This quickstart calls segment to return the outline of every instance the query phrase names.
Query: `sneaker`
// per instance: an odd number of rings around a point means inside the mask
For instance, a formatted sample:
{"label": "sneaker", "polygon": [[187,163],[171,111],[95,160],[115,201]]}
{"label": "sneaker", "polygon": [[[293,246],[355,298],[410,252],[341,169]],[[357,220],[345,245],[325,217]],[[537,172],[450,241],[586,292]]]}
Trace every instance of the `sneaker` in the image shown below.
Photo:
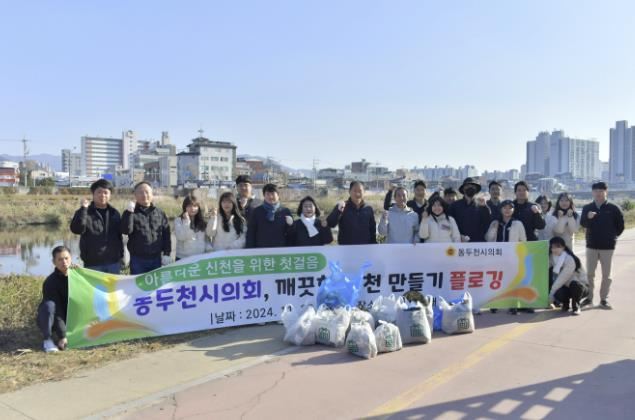
{"label": "sneaker", "polygon": [[518,309],[514,308],[512,308],[508,310],[508,313],[512,315],[517,315],[518,313]]}
{"label": "sneaker", "polygon": [[570,306],[566,305],[563,304],[561,308],[561,311],[563,312],[567,312],[569,311],[569,307]]}
{"label": "sneaker", "polygon": [[581,314],[581,310],[580,307],[575,308],[572,312],[572,315],[576,315],[576,316]]}
{"label": "sneaker", "polygon": [[602,300],[600,303],[600,308],[608,310],[612,310],[613,309],[609,302],[606,300]]}
{"label": "sneaker", "polygon": [[498,309],[494,308],[492,308],[491,307],[490,312],[494,314],[498,312]]}
{"label": "sneaker", "polygon": [[586,298],[584,298],[580,303],[580,305],[581,307],[590,306],[592,307],[593,305],[593,300],[588,297]]}
{"label": "sneaker", "polygon": [[55,344],[51,339],[46,339],[48,340],[44,340],[43,345],[43,349],[46,353],[57,352],[59,351],[58,347]]}

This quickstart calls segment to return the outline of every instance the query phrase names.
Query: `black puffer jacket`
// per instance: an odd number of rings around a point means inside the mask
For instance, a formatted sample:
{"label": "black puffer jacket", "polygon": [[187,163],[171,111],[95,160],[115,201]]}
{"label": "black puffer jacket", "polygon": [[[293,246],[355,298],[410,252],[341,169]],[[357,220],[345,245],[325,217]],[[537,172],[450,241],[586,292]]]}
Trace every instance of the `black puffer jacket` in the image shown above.
{"label": "black puffer jacket", "polygon": [[127,247],[131,255],[143,257],[154,257],[162,255],[170,255],[172,246],[171,241],[171,235],[169,223],[166,215],[161,209],[151,204],[149,207],[144,207],[137,204],[133,213],[127,210],[123,212],[121,227],[121,233],[128,235],[128,240]]}
{"label": "black puffer jacket", "polygon": [[83,207],[76,211],[69,227],[73,233],[80,235],[80,256],[83,261],[85,266],[91,266],[116,263],[123,257],[123,245],[121,231],[121,217],[119,212],[108,204],[104,217],[92,202],[89,207]]}

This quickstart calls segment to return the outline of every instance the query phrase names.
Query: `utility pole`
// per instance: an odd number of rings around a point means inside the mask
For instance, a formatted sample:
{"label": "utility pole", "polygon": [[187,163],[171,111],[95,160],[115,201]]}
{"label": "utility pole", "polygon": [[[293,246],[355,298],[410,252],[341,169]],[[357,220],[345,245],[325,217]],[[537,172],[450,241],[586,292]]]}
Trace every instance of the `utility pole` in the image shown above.
{"label": "utility pole", "polygon": [[25,137],[21,140],[23,144],[23,152],[24,172],[25,170],[24,179],[24,186],[27,187],[28,170],[27,167],[27,160],[29,153],[28,145],[27,144],[29,140],[28,141]]}
{"label": "utility pole", "polygon": [[313,168],[312,166],[313,172],[313,190],[315,193],[316,189],[317,171],[317,165],[319,164],[319,160],[317,158],[313,158]]}

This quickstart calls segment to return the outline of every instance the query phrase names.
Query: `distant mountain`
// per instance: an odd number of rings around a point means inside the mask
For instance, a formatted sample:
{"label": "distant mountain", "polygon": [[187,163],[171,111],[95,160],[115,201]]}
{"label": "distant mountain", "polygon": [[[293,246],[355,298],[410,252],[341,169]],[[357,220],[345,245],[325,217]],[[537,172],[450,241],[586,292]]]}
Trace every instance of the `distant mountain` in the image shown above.
{"label": "distant mountain", "polygon": [[[28,159],[38,162],[41,164],[48,165],[55,171],[61,171],[62,164],[61,163],[61,156],[57,156],[48,154],[38,154],[36,155],[29,155]],[[16,162],[20,162],[23,160],[23,156],[16,156],[1,154],[0,156],[0,160],[4,160]]]}

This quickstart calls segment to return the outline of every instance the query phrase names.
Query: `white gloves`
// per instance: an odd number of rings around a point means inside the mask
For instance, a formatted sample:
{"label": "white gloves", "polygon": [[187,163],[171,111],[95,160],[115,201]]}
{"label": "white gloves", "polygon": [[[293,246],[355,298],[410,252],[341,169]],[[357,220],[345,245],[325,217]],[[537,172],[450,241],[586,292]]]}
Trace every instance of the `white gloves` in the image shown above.
{"label": "white gloves", "polygon": [[135,202],[131,201],[128,204],[127,209],[128,211],[133,212],[134,212],[136,204]]}
{"label": "white gloves", "polygon": [[293,218],[290,216],[285,216],[285,220],[287,224],[287,225],[291,226],[293,223]]}
{"label": "white gloves", "polygon": [[340,201],[337,203],[337,207],[340,212],[343,212],[346,204],[345,201]]}
{"label": "white gloves", "polygon": [[163,255],[161,258],[161,262],[162,266],[164,266],[168,265],[172,263],[172,259],[171,256],[167,255]]}

